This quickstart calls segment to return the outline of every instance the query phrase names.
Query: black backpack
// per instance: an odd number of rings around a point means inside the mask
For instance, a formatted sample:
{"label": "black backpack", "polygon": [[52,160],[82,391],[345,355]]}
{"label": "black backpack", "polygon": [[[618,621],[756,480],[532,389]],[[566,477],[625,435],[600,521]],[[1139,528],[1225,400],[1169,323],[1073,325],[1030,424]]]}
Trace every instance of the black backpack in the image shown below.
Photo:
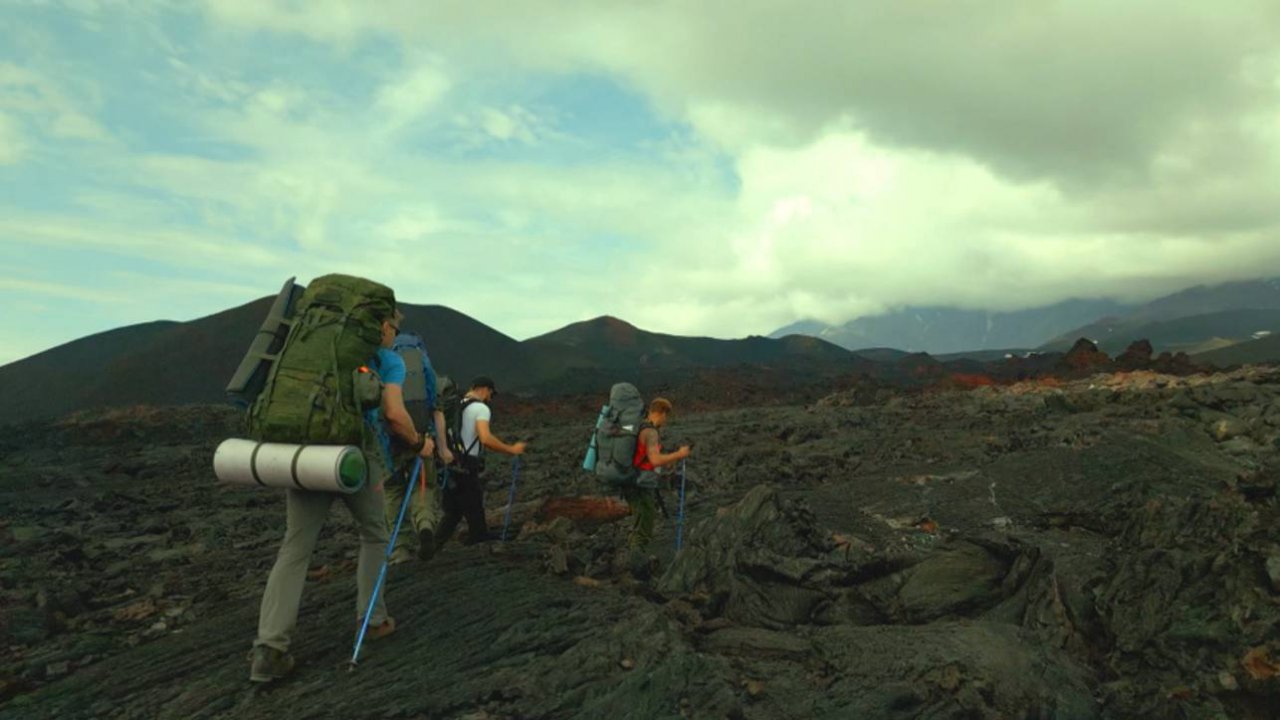
{"label": "black backpack", "polygon": [[437,381],[437,400],[446,422],[445,435],[448,448],[455,457],[453,467],[471,475],[481,474],[485,468],[484,449],[477,436],[472,446],[479,445],[479,454],[475,456],[469,454],[463,444],[461,436],[462,415],[467,407],[480,401],[474,398],[465,398],[456,384],[450,377],[441,375]]}

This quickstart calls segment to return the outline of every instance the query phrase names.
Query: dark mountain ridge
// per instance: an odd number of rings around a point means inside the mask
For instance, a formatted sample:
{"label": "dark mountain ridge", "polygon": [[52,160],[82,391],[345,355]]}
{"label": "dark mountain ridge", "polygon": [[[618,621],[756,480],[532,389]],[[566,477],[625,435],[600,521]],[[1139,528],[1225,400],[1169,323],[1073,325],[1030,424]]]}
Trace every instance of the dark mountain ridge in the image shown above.
{"label": "dark mountain ridge", "polygon": [[817,338],[795,335],[779,339],[756,336],[734,340],[670,335],[645,331],[615,317],[603,316],[595,319],[572,324],[562,329],[527,340],[524,345],[552,354],[558,354],[586,367],[620,368],[637,367],[682,367],[695,366],[718,367],[792,360],[845,361],[850,353],[837,346]]}
{"label": "dark mountain ridge", "polygon": [[1151,301],[1126,313],[1107,316],[1064,332],[1038,346],[1043,350],[1066,350],[1080,337],[1087,337],[1098,343],[1104,350],[1117,351],[1138,338],[1149,338],[1157,350],[1188,350],[1217,338],[1237,342],[1249,340],[1253,332],[1280,329],[1274,327],[1280,310],[1280,279],[1266,279],[1197,286]]}
{"label": "dark mountain ridge", "polygon": [[[425,337],[436,370],[465,382],[479,373],[494,376],[504,390],[539,395],[607,392],[609,385],[623,378],[667,388],[686,383],[698,369],[754,369],[775,380],[807,384],[863,369],[862,360],[833,345],[813,338],[719,340],[710,338],[690,338],[646,332],[614,318],[597,318],[521,343],[457,311],[443,306],[400,304],[406,317],[404,327]],[[135,404],[163,405],[225,402],[225,387],[274,299],[266,297],[190,322],[164,321],[125,327],[74,341],[0,368],[0,423],[60,415],[77,410]]]}
{"label": "dark mountain ridge", "polygon": [[[601,316],[520,342],[464,314],[444,306],[401,304],[406,317],[404,327],[424,335],[437,371],[465,382],[476,374],[492,375],[509,394],[528,399],[602,396],[613,382],[624,379],[638,383],[647,393],[670,392],[708,407],[783,398],[793,402],[866,382],[913,388],[951,382],[978,384],[1030,378],[1060,371],[1079,373],[1110,361],[1135,340],[1149,338],[1155,354],[1203,350],[1248,341],[1261,332],[1280,329],[1280,282],[1260,282],[1213,291],[1197,289],[1156,301],[1131,315],[1146,321],[1108,320],[1115,329],[1099,343],[1100,360],[1085,362],[1065,351],[1102,324],[1088,325],[1064,347],[1055,343],[1038,353],[992,349],[935,355],[882,346],[852,352],[820,337],[792,334],[778,339],[755,336],[732,340],[671,335],[646,331],[615,317]],[[189,322],[162,321],[135,325],[79,339],[0,368],[0,423],[55,416],[78,410],[139,404],[165,405],[226,402],[224,389],[274,298],[266,297]],[[1276,308],[1233,309],[1157,320],[1207,298],[1209,308],[1231,303],[1233,297],[1268,303],[1273,292]],[[1271,342],[1249,346],[1252,361],[1278,360]],[[1227,356],[1201,356],[1222,363]]]}

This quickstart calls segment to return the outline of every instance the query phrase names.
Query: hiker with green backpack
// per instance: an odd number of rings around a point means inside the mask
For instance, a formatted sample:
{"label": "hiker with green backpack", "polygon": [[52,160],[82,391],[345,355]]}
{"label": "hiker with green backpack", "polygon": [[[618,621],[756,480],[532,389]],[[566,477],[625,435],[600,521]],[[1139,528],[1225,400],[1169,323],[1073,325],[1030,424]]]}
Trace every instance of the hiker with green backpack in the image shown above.
{"label": "hiker with green backpack", "polygon": [[251,654],[250,680],[265,683],[291,673],[295,663],[289,652],[310,560],[333,500],[341,497],[358,528],[360,540],[357,573],[356,622],[368,611],[367,639],[383,638],[395,630],[395,621],[387,613],[383,594],[376,591],[388,539],[384,510],[383,484],[392,471],[390,439],[393,435],[424,458],[435,452],[432,439],[416,430],[403,402],[404,363],[391,349],[403,316],[396,310],[394,292],[378,283],[344,275],[329,275],[315,279],[301,295],[285,344],[248,412],[248,430],[255,440],[295,444],[350,445],[360,447],[368,472],[367,482],[355,493],[342,494],[290,488],[286,492],[287,529],[263,594],[256,639]]}

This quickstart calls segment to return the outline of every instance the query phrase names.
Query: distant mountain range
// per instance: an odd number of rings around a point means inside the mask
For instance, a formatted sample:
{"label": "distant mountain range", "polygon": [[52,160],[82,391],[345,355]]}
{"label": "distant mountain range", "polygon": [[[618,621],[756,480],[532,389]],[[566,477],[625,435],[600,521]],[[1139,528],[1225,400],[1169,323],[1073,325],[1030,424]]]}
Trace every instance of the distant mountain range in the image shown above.
{"label": "distant mountain range", "polygon": [[[406,317],[403,327],[424,336],[436,370],[465,382],[477,374],[492,375],[503,390],[535,394],[595,393],[606,397],[611,383],[625,379],[665,388],[685,381],[698,370],[748,368],[771,375],[795,376],[795,382],[820,383],[825,379],[855,373],[869,362],[825,341],[803,336],[779,340],[756,337],[738,340],[681,337],[645,332],[614,318],[602,317],[521,342],[448,307],[400,304]],[[265,298],[190,322],[155,322],[130,326],[82,338],[0,368],[0,423],[58,415],[81,409],[137,404],[221,403],[227,399],[223,391],[274,299]]]}
{"label": "distant mountain range", "polygon": [[[600,317],[520,342],[470,317],[443,306],[402,304],[406,328],[424,335],[436,369],[464,381],[477,374],[493,375],[501,388],[527,398],[606,395],[612,382],[629,379],[652,393],[677,389],[681,398],[724,405],[761,401],[781,395],[816,397],[843,383],[931,384],[962,376],[981,383],[983,377],[1017,379],[1058,370],[1064,352],[1080,338],[1092,339],[1113,357],[1138,338],[1150,340],[1157,354],[1165,351],[1195,353],[1196,361],[1223,365],[1280,360],[1280,280],[1197,287],[1134,308],[1104,301],[1074,301],[1016,313],[982,313],[941,308],[913,308],[835,328],[802,322],[765,337],[730,340],[669,335],[644,331],[618,318]],[[137,404],[221,403],[226,400],[224,389],[274,298],[267,297],[190,322],[156,321],[98,333],[0,367],[0,424],[84,409]],[[978,340],[995,347],[963,345],[962,338]],[[1109,313],[1080,321],[1088,312]],[[934,354],[910,350],[930,346]]]}
{"label": "distant mountain range", "polygon": [[778,329],[770,337],[784,337],[794,333],[815,336],[854,351],[883,353],[883,348],[922,351],[941,357],[951,354],[977,359],[983,356],[976,351],[1023,353],[1027,348],[1043,352],[1065,352],[1081,337],[1095,341],[1103,351],[1116,355],[1137,339],[1148,339],[1157,351],[1198,353],[1251,341],[1257,333],[1280,332],[1280,279],[1264,279],[1190,288],[1140,305],[1126,305],[1105,300],[1071,300],[1040,308],[1003,313],[936,307],[909,307],[879,316],[860,318],[836,327],[806,320]]}
{"label": "distant mountain range", "polygon": [[1256,333],[1280,332],[1280,278],[1195,287],[1157,299],[1121,315],[1101,318],[1094,322],[1073,329],[1047,341],[1040,348],[1044,350],[1060,350],[1068,348],[1078,338],[1085,337],[1095,341],[1102,350],[1113,353],[1121,350],[1134,339],[1148,338],[1157,350],[1196,352],[1251,340]]}
{"label": "distant mountain range", "polygon": [[873,348],[893,348],[910,352],[927,352],[933,355],[1013,348],[1035,348],[1060,334],[1107,316],[1124,314],[1135,308],[1108,300],[1069,300],[1045,307],[1011,312],[993,312],[942,307],[907,307],[883,315],[863,317],[838,326],[825,325],[811,320],[800,321],[774,331],[769,337],[779,338],[794,334],[816,336],[850,350]]}
{"label": "distant mountain range", "polygon": [[1269,362],[1275,362],[1280,359],[1280,332],[1263,337],[1200,353],[1195,356],[1197,361],[1220,367]]}

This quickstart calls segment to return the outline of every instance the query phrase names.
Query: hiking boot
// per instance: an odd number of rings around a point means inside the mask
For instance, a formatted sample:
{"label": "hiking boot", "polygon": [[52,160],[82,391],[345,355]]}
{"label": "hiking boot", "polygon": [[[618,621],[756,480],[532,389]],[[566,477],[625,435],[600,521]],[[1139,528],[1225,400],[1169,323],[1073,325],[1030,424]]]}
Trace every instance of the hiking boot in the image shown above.
{"label": "hiking boot", "polygon": [[393,551],[387,562],[389,566],[398,565],[412,560],[412,553],[405,546],[398,546]]}
{"label": "hiking boot", "polygon": [[396,622],[393,617],[388,616],[381,625],[370,625],[366,631],[365,640],[376,640],[384,638],[388,636],[394,632],[396,628]]}
{"label": "hiking boot", "polygon": [[500,533],[493,531],[487,531],[483,533],[472,533],[468,530],[467,538],[462,543],[467,546],[492,542],[498,542],[502,539]]}
{"label": "hiking boot", "polygon": [[437,550],[436,540],[432,531],[425,530],[419,533],[419,545],[418,556],[421,561],[428,561],[433,557]]}
{"label": "hiking boot", "polygon": [[658,558],[654,555],[646,553],[643,549],[633,548],[628,552],[627,564],[628,570],[634,580],[645,582],[652,580],[657,576],[659,563]]}
{"label": "hiking boot", "polygon": [[265,645],[254,646],[250,654],[251,662],[250,682],[265,683],[283,678],[293,672],[295,661],[290,654]]}

